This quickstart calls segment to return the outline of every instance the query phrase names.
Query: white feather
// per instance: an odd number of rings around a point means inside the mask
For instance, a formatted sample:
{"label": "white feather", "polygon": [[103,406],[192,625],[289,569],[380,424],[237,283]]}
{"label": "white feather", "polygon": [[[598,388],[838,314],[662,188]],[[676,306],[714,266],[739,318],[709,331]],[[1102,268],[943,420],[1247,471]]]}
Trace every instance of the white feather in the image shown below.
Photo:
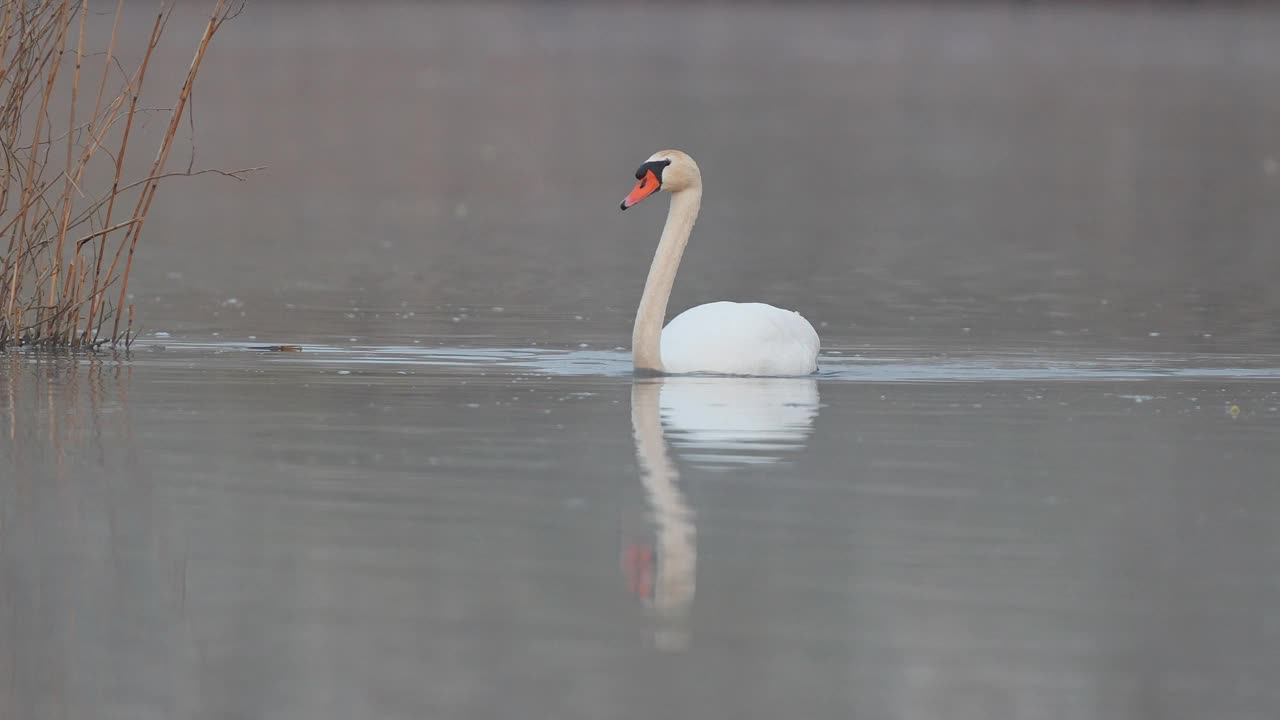
{"label": "white feather", "polygon": [[662,331],[660,349],[664,371],[675,374],[698,373],[767,376],[788,376],[807,375],[816,371],[816,360],[820,345],[819,337],[810,323],[798,313],[761,303],[714,302],[690,308],[670,321]]}

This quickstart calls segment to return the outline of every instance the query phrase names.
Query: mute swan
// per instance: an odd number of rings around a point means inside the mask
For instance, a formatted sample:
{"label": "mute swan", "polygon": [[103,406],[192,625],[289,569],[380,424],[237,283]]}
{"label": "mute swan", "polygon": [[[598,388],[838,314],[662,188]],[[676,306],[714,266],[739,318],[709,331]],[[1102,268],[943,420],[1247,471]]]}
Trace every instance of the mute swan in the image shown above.
{"label": "mute swan", "polygon": [[620,205],[623,211],[662,189],[672,194],[668,215],[645,285],[633,328],[633,365],[637,372],[682,374],[701,373],[766,376],[806,375],[815,371],[820,341],[811,324],[797,313],[761,303],[714,302],[690,308],[662,327],[673,283],[700,206],[702,185],[699,167],[689,155],[675,149],[654,153],[636,172],[637,184]]}

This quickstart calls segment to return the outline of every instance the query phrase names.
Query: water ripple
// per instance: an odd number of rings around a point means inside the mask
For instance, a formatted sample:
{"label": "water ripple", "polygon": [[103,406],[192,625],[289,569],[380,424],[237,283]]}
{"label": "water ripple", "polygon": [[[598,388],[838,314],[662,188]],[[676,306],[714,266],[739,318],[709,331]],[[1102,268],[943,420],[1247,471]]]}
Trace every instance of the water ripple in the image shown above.
{"label": "water ripple", "polygon": [[[815,377],[824,382],[937,383],[957,382],[1182,379],[1217,379],[1280,380],[1280,355],[1150,354],[1099,355],[1013,351],[951,353],[929,352],[908,348],[885,348],[854,353],[837,349],[821,356]],[[488,368],[553,376],[628,376],[633,372],[629,352],[612,350],[541,348],[301,345],[301,352],[268,352],[256,344],[183,342],[160,345],[138,344],[134,357],[141,361],[161,357],[239,354],[260,356],[265,362],[317,366],[433,367]]]}

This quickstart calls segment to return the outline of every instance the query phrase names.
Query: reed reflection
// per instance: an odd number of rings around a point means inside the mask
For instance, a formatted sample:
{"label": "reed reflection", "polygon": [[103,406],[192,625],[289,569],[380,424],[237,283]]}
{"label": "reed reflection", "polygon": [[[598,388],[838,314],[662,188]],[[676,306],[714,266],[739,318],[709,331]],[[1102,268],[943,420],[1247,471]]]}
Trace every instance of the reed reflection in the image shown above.
{"label": "reed reflection", "polygon": [[[142,556],[123,553],[119,537],[146,537],[134,524],[144,497],[115,481],[107,468],[128,467],[122,460],[133,453],[133,427],[128,395],[133,369],[127,364],[91,355],[12,353],[0,356],[0,528],[0,587],[5,588],[0,603],[8,620],[0,627],[0,718],[36,717],[53,703],[71,704],[77,676],[84,678],[91,661],[83,650],[109,632],[110,624],[92,620],[137,608],[144,593],[117,593],[136,579],[129,560]],[[137,647],[125,644],[115,648],[123,655]]]}
{"label": "reed reflection", "polygon": [[668,449],[668,441],[691,468],[729,472],[780,461],[805,447],[820,407],[816,381],[808,378],[742,378],[670,377],[638,380],[632,385],[631,420],[642,485],[649,511],[651,537],[630,540],[624,549],[623,566],[629,590],[640,599],[656,622],[654,641],[658,649],[681,650],[690,644],[689,620],[695,595],[697,559],[697,515],[681,487],[679,469]]}
{"label": "reed reflection", "polygon": [[132,440],[132,426],[128,393],[133,371],[131,364],[83,355],[11,353],[0,359],[6,365],[0,375],[0,452],[17,478],[27,477],[28,473],[44,475],[52,471],[55,478],[63,479],[71,468],[69,464],[87,460],[99,466],[111,448],[129,446]]}

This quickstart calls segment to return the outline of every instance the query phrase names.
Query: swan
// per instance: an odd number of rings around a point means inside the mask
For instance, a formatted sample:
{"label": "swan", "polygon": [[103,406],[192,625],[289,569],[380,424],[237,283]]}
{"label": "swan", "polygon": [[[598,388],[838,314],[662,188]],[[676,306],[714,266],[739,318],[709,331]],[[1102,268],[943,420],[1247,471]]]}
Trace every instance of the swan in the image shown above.
{"label": "swan", "polygon": [[702,184],[699,167],[689,155],[679,150],[665,150],[654,154],[636,170],[637,184],[620,205],[625,211],[661,189],[672,194],[668,214],[647,278],[633,327],[633,365],[637,373],[650,374],[706,373],[757,376],[791,376],[813,374],[821,341],[811,324],[798,313],[761,303],[712,302],[688,309],[662,327],[675,277],[701,204]]}

